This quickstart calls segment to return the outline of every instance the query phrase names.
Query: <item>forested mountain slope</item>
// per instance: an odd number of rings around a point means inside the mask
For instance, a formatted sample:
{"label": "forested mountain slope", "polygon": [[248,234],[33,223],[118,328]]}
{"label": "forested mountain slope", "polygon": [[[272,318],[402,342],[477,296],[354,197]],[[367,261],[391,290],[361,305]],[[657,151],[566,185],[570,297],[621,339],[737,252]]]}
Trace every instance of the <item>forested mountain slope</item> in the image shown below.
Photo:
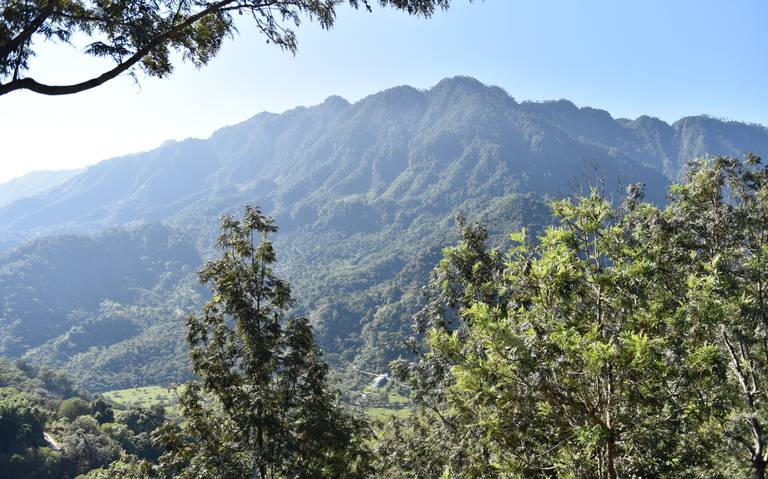
{"label": "forested mountain slope", "polygon": [[[162,224],[145,224],[123,228],[112,228],[94,236],[64,235],[40,239],[0,256],[0,355],[20,356],[25,355],[43,363],[62,365],[77,354],[131,339],[158,321],[158,305],[168,304],[182,284],[194,284],[194,273],[202,261],[192,242],[176,231]],[[179,306],[190,306],[179,299]],[[163,314],[173,316],[173,309]],[[194,296],[196,288],[188,293]]]}
{"label": "forested mountain slope", "polygon": [[[689,158],[705,154],[743,155],[747,148],[768,153],[768,132],[762,127],[699,117],[686,118],[671,125],[647,116],[633,120],[613,119],[606,111],[576,107],[570,102],[519,103],[500,88],[487,86],[468,77],[446,79],[427,91],[398,86],[352,104],[337,96],[317,106],[296,108],[281,114],[262,113],[242,123],[219,130],[208,139],[169,142],[154,151],[103,161],[48,191],[0,208],[0,245],[8,250],[31,238],[66,232],[89,234],[135,221],[163,221],[195,241],[195,254],[186,241],[178,244],[185,252],[171,262],[176,246],[147,252],[116,248],[111,251],[140,264],[142,256],[170,265],[171,283],[156,278],[139,283],[142,290],[162,291],[169,301],[138,299],[116,280],[91,284],[89,279],[113,273],[72,266],[72,283],[81,290],[70,296],[66,285],[52,285],[23,316],[18,307],[6,308],[1,329],[6,352],[72,368],[95,389],[172,379],[184,321],[177,305],[193,308],[199,298],[191,286],[193,277],[182,273],[198,268],[215,238],[218,214],[237,211],[243,204],[258,205],[275,217],[282,231],[276,237],[281,272],[293,285],[299,311],[310,316],[331,362],[340,366],[354,360],[380,368],[400,352],[426,276],[439,258],[442,247],[453,242],[456,213],[488,223],[498,245],[506,240],[496,233],[526,226],[537,231],[549,216],[546,199],[574,192],[574,186],[603,175],[608,191],[619,191],[629,182],[645,182],[648,199],[662,203],[668,185]],[[144,317],[134,329],[110,343],[80,345],[76,328],[105,312],[99,304],[108,299],[122,304],[122,317]],[[13,258],[21,249],[0,257],[0,271],[10,271],[13,289],[23,290],[32,279],[16,273]],[[24,331],[27,325],[53,323],[44,336],[32,341]],[[46,254],[56,258],[61,239],[52,239]],[[79,319],[63,311],[90,310]],[[106,260],[105,268],[119,267]]]}
{"label": "forested mountain slope", "polygon": [[0,210],[0,222],[5,232],[21,233],[58,227],[93,228],[136,220],[169,220],[186,224],[190,218],[205,218],[242,201],[256,201],[277,217],[283,228],[313,225],[347,231],[371,231],[390,224],[407,224],[420,213],[447,213],[464,199],[501,196],[509,192],[549,194],[566,193],[587,162],[595,162],[608,176],[648,182],[650,196],[662,198],[665,184],[662,176],[642,166],[623,152],[576,135],[549,118],[548,103],[541,114],[530,104],[519,104],[502,90],[465,77],[445,80],[426,92],[401,86],[371,96],[353,105],[336,96],[315,107],[295,109],[279,115],[262,113],[239,125],[222,129],[208,139],[168,143],[156,150],[102,162],[47,193],[17,202]]}
{"label": "forested mountain slope", "polygon": [[0,184],[0,207],[24,198],[36,195],[47,191],[80,173],[83,169],[74,169],[72,170],[46,171],[34,171]]}
{"label": "forested mountain slope", "polygon": [[765,126],[722,120],[704,115],[683,118],[670,125],[655,117],[644,115],[634,120],[612,118],[608,112],[588,107],[579,108],[567,100],[538,103],[527,102],[522,104],[521,108],[563,129],[569,136],[628,156],[642,164],[649,166],[663,173],[671,179],[678,179],[688,161],[694,158],[709,155],[729,155],[741,158],[749,151],[760,154],[768,151],[768,130]]}

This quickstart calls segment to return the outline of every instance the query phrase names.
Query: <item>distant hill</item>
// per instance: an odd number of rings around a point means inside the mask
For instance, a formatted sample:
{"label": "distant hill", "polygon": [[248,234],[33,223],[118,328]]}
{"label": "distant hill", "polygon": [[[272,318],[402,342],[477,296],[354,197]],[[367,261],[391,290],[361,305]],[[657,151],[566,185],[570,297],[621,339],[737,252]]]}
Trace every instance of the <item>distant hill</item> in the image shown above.
{"label": "distant hill", "polygon": [[22,356],[42,347],[48,352],[38,356],[39,362],[62,365],[76,354],[86,352],[89,348],[112,345],[137,335],[157,321],[157,313],[146,319],[142,313],[152,306],[169,303],[175,292],[188,277],[194,285],[194,273],[202,261],[192,242],[166,225],[146,224],[124,228],[114,228],[93,236],[63,235],[37,240],[0,256],[0,355]]}
{"label": "distant hill", "polygon": [[526,110],[567,131],[569,136],[625,155],[664,174],[672,180],[679,178],[687,162],[691,159],[708,155],[727,155],[743,158],[746,153],[768,154],[768,129],[760,125],[721,120],[706,116],[693,116],[683,118],[670,125],[660,119],[649,116],[641,116],[634,120],[612,118],[608,112],[587,107],[579,108],[567,100],[537,103],[527,102],[520,105]]}
{"label": "distant hill", "polygon": [[62,183],[83,171],[82,169],[69,169],[71,170],[48,171],[34,171],[0,184],[0,207],[23,198],[40,194],[45,192]]}
{"label": "distant hill", "polygon": [[[601,176],[609,193],[619,195],[626,183],[643,182],[649,200],[662,203],[671,180],[678,176],[688,159],[706,154],[742,155],[749,150],[768,155],[768,131],[764,127],[700,117],[685,118],[671,125],[655,118],[615,119],[605,111],[578,107],[565,100],[544,103],[518,102],[503,90],[465,77],[447,78],[427,91],[404,86],[382,91],[353,104],[334,96],[317,106],[296,108],[281,114],[261,113],[240,124],[220,129],[208,139],[167,143],[152,151],[104,161],[52,188],[0,208],[0,247],[8,250],[29,239],[63,233],[90,234],[132,222],[161,221],[195,242],[195,255],[183,241],[185,268],[210,254],[221,212],[237,213],[243,204],[256,204],[275,217],[282,231],[276,236],[281,273],[293,283],[299,312],[310,316],[331,362],[338,366],[354,361],[379,369],[403,350],[403,338],[410,333],[410,316],[422,300],[418,291],[444,246],[454,241],[454,216],[458,213],[489,223],[495,244],[504,245],[508,231],[525,225],[537,232],[549,219],[547,202]],[[97,370],[110,371],[98,387],[109,388],[172,376],[142,365],[141,347],[149,348],[152,365],[170,364],[179,353],[179,336],[151,334],[182,326],[162,318],[144,321],[124,337],[86,350],[66,346],[80,342],[79,319],[54,328],[36,342],[21,339],[26,324],[45,324],[50,317],[35,313],[29,320],[6,314],[6,325],[0,325],[6,351],[77,369],[89,381],[99,381]],[[74,262],[71,276],[82,291],[72,292],[69,284],[51,285],[36,305],[46,309],[69,297],[75,300],[65,308],[93,307],[107,298],[128,307],[133,304],[118,281],[89,283],[90,279],[113,272],[87,270]],[[170,249],[145,254],[129,248],[121,253],[127,262],[176,254]],[[14,287],[22,291],[32,278],[15,274],[8,256],[0,258],[0,269],[16,275]],[[65,247],[54,239],[44,255],[55,257]],[[164,290],[168,296],[190,290],[187,284]],[[156,314],[173,307],[153,304]]]}

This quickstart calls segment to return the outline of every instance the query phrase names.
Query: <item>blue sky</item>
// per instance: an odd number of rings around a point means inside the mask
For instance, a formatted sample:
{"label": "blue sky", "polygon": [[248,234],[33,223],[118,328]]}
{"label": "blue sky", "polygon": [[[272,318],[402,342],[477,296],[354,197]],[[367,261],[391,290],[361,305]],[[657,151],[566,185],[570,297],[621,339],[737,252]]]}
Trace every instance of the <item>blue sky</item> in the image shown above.
{"label": "blue sky", "polygon": [[[504,88],[518,100],[570,99],[578,105],[605,109],[615,117],[631,117],[648,114],[673,122],[683,116],[704,113],[726,118],[768,125],[768,3],[764,0],[490,0],[480,1],[454,0],[453,9],[426,20],[376,8],[373,14],[341,7],[335,28],[328,33],[307,22],[298,29],[300,45],[296,57],[267,44],[245,21],[237,38],[226,43],[220,55],[201,71],[182,63],[167,80],[140,78],[139,86],[126,76],[89,92],[67,97],[45,97],[20,91],[0,97],[0,182],[34,169],[60,169],[84,166],[110,157],[153,148],[169,138],[206,137],[217,128],[242,121],[263,110],[280,112],[298,105],[316,104],[334,93],[353,101],[385,88],[405,84],[427,89],[445,76],[467,75]],[[93,60],[84,61],[73,48],[46,45],[32,64],[37,78],[52,82],[75,81],[103,66]]]}

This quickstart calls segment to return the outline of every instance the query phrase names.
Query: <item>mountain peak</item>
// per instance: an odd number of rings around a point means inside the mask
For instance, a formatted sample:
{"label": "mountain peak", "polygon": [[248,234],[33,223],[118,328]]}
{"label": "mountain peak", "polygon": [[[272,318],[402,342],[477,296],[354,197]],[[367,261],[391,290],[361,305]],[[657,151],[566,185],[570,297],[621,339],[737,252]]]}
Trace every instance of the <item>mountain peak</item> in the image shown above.
{"label": "mountain peak", "polygon": [[664,127],[669,127],[670,125],[666,122],[657,117],[648,115],[641,115],[635,119],[632,123],[639,125],[659,126]]}
{"label": "mountain peak", "polygon": [[448,77],[443,79],[430,89],[431,92],[445,90],[454,91],[458,90],[471,91],[480,91],[489,87],[473,77],[467,76],[460,76]]}
{"label": "mountain peak", "polygon": [[323,101],[322,105],[326,106],[337,107],[346,107],[350,105],[349,101],[342,97],[338,95],[331,95]]}

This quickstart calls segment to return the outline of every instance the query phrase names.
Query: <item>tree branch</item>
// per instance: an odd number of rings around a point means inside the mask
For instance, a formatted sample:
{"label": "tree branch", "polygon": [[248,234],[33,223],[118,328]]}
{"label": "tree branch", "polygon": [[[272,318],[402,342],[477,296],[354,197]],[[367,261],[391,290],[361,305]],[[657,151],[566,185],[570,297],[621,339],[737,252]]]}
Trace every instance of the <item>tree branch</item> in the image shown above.
{"label": "tree branch", "polygon": [[54,10],[54,1],[51,0],[35,19],[31,22],[14,38],[4,45],[0,45],[0,58],[7,58],[11,53],[29,40],[32,36],[52,14]]}
{"label": "tree branch", "polygon": [[144,47],[138,50],[124,62],[120,63],[110,70],[96,77],[79,83],[67,85],[45,85],[32,78],[15,79],[8,83],[0,85],[0,96],[18,90],[26,89],[43,95],[66,95],[81,92],[99,86],[123,73],[140,61],[154,49],[161,45],[175,34],[187,28],[204,17],[215,12],[228,5],[238,0],[220,0],[183,21],[156,37]]}

